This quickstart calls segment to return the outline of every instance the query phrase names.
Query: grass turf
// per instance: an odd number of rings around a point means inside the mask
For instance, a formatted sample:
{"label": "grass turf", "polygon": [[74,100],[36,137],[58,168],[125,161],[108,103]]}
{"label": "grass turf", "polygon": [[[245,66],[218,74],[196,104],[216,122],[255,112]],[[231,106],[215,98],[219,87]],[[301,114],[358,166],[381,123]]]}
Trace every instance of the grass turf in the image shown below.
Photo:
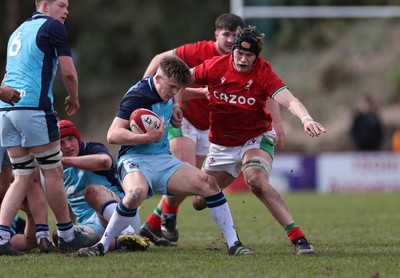
{"label": "grass turf", "polygon": [[[254,196],[249,194],[227,196],[241,241],[257,253],[256,257],[228,257],[225,244],[219,228],[213,222],[207,210],[198,212],[191,208],[191,199],[186,200],[180,208],[178,222],[180,235],[178,247],[152,247],[146,252],[124,253],[109,252],[104,258],[79,258],[72,254],[39,254],[34,250],[21,257],[0,256],[0,277],[112,277],[290,277],[400,277],[400,239],[398,234],[400,203],[400,193],[386,194],[332,195],[318,195],[313,193],[285,194],[283,195],[297,223],[303,230],[316,249],[316,254],[309,256],[296,256],[292,247],[283,230]],[[160,198],[154,197],[143,203],[140,213],[143,223]]]}

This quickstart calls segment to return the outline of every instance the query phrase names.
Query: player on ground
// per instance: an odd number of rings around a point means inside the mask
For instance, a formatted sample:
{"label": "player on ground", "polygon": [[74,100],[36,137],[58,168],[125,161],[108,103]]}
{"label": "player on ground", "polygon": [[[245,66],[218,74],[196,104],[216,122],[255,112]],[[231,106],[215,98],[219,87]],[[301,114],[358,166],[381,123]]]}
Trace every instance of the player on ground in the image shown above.
{"label": "player on ground", "polygon": [[[209,115],[208,100],[203,98],[186,100],[180,103],[183,115],[182,127],[175,128],[170,124],[168,134],[172,154],[181,160],[189,163],[200,169],[207,153],[210,143],[208,139],[209,127]],[[164,57],[177,55],[180,58],[190,67],[194,67],[211,58],[231,53],[234,40],[235,33],[238,27],[245,27],[244,19],[234,14],[224,13],[217,17],[215,24],[215,41],[199,41],[195,43],[185,44],[174,49],[159,54],[154,57],[146,70],[144,76],[147,77],[154,74],[160,62]],[[184,200],[185,196],[179,197],[173,197],[163,196],[158,205],[150,215],[142,226],[140,231],[142,235],[148,237],[155,245],[166,246],[170,246],[170,241],[177,242],[179,235],[177,227],[177,215],[180,203]],[[278,104],[271,103],[270,106],[275,106],[274,115],[274,126],[278,134],[278,138],[283,148],[284,142],[284,133],[281,122]]]}
{"label": "player on ground", "polygon": [[251,190],[263,203],[286,232],[290,240],[294,244],[297,254],[310,254],[314,252],[313,247],[306,239],[299,226],[295,222],[282,198],[269,182],[269,177],[273,160],[275,133],[272,127],[272,121],[270,113],[265,109],[267,99],[271,97],[301,120],[305,132],[313,137],[325,132],[324,127],[312,119],[304,105],[296,98],[292,94],[287,87],[273,71],[269,63],[263,60],[259,55],[263,44],[264,34],[259,33],[254,27],[249,26],[237,32],[234,43],[232,54],[214,58],[206,61],[193,69],[194,83],[208,85],[208,95],[210,99],[210,149],[202,170],[215,177],[221,189],[227,187],[239,173],[243,170],[245,181]]}
{"label": "player on ground", "polygon": [[[105,145],[97,142],[87,142],[81,141],[81,136],[76,126],[71,121],[65,120],[60,120],[59,122],[61,141],[61,150],[63,154],[62,162],[64,167],[64,184],[69,205],[72,213],[71,218],[77,220],[80,229],[99,238],[100,239],[118,203],[124,195],[122,188],[118,179],[116,167],[112,157]],[[139,229],[140,221],[139,213],[134,218],[132,223],[116,238],[110,249],[111,250],[119,250],[123,249],[131,251],[146,250],[149,246],[149,241],[134,232]]]}
{"label": "player on ground", "polygon": [[[117,158],[118,164],[118,171],[125,195],[117,207],[100,242],[91,247],[83,248],[78,251],[78,256],[84,257],[93,256],[102,256],[107,252],[111,241],[117,235],[129,224],[137,213],[137,209],[146,198],[150,198],[153,194],[176,195],[189,195],[198,194],[204,196],[212,217],[219,226],[225,238],[229,255],[237,255],[254,254],[251,250],[242,245],[238,239],[227,201],[224,195],[213,178],[207,175],[194,166],[179,160],[170,153],[167,129],[173,113],[173,97],[182,89],[190,84],[192,80],[188,66],[176,56],[163,58],[156,73],[153,77],[145,78],[129,89],[122,101],[118,112],[108,132],[107,138],[109,143],[121,145]],[[159,116],[164,121],[158,129],[154,121],[147,132],[143,134],[133,133],[130,129],[130,115],[136,108],[145,108],[151,110]],[[187,181],[182,185],[181,180]]]}

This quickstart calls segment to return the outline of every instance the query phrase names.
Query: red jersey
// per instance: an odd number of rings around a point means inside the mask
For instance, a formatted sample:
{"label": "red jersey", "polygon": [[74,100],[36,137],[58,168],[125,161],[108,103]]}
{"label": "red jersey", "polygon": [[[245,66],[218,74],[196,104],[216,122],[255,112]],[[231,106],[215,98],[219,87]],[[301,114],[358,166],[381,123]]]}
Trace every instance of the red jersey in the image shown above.
{"label": "red jersey", "polygon": [[[176,49],[176,55],[180,58],[191,68],[196,66],[207,60],[219,55],[214,41],[201,41],[191,44],[186,44],[177,48]],[[184,117],[195,127],[200,130],[209,130],[209,116],[208,99],[192,99],[194,100],[183,101],[181,104],[181,109],[182,107]]]}
{"label": "red jersey", "polygon": [[208,60],[196,67],[193,74],[196,83],[201,84],[208,85],[210,93],[210,134],[209,138],[210,142],[220,145],[231,147],[243,145],[247,141],[264,133],[268,130],[272,130],[272,119],[269,112],[266,109],[266,103],[267,99],[286,87],[279,77],[274,73],[269,63],[265,61],[259,56],[250,72],[243,73],[239,73],[234,69],[232,55],[229,54]]}

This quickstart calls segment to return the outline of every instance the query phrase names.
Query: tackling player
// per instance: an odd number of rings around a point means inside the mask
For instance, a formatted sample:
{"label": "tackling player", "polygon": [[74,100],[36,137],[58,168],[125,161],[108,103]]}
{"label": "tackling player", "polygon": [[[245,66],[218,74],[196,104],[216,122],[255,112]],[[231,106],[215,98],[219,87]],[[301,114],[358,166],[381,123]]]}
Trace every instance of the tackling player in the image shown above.
{"label": "tackling player", "polygon": [[264,34],[260,33],[252,26],[237,31],[233,47],[232,54],[214,58],[206,61],[193,69],[194,80],[197,84],[208,85],[208,92],[210,100],[210,132],[209,139],[211,144],[207,158],[203,166],[203,171],[215,177],[221,189],[227,187],[239,173],[243,171],[245,181],[251,190],[262,202],[286,232],[290,240],[294,244],[297,254],[312,254],[314,250],[312,245],[307,241],[303,232],[295,222],[284,201],[280,195],[269,182],[269,177],[272,166],[276,134],[273,128],[271,115],[265,107],[268,99],[272,98],[300,119],[306,133],[313,137],[325,132],[324,127],[319,123],[314,121],[303,104],[296,98],[292,94],[281,80],[272,70],[270,64],[262,59],[259,55],[263,45]]}

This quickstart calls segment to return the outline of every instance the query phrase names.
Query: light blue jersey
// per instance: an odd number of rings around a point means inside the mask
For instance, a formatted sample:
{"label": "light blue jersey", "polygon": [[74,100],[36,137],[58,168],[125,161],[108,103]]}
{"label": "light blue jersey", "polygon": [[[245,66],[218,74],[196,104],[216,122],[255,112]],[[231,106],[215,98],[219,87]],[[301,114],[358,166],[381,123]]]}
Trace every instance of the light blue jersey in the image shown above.
{"label": "light blue jersey", "polygon": [[54,111],[52,88],[58,65],[57,56],[71,56],[70,48],[67,40],[68,36],[65,26],[59,21],[39,13],[35,13],[32,17],[19,26],[10,37],[7,48],[7,53],[6,76],[4,82],[4,86],[10,86],[21,93],[21,100],[13,106],[0,101],[0,110],[27,109],[35,109],[47,111]]}
{"label": "light blue jersey", "polygon": [[[83,225],[87,222],[93,222],[90,220],[96,212],[85,200],[84,193],[85,189],[90,185],[100,185],[112,191],[121,198],[123,198],[124,194],[117,178],[117,173],[115,167],[113,167],[105,171],[92,171],[84,170],[72,167],[66,167],[64,170],[64,184],[68,202],[73,212],[76,216],[79,225]],[[98,154],[105,154],[110,155],[104,144],[89,142],[82,142],[79,156],[83,155]]]}

